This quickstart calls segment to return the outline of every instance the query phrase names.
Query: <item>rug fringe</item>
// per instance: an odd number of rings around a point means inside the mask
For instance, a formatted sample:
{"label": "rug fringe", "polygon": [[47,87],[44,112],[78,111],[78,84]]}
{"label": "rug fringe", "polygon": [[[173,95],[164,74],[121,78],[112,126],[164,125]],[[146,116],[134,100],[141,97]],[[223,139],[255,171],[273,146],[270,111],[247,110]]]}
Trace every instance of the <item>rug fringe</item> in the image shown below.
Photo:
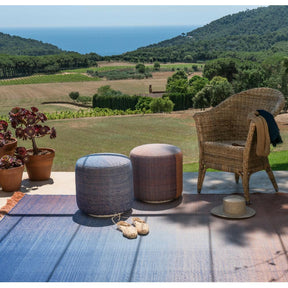
{"label": "rug fringe", "polygon": [[4,216],[8,214],[16,205],[24,196],[26,194],[22,192],[14,192],[14,193],[11,198],[7,200],[6,205],[1,208],[0,211],[0,222],[4,217]]}

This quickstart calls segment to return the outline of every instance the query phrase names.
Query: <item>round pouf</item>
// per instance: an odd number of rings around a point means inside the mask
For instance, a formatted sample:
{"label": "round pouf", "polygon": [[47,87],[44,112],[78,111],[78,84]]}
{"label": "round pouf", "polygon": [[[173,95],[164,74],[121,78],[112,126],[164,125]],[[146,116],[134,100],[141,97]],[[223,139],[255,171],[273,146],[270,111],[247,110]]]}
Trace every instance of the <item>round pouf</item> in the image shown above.
{"label": "round pouf", "polygon": [[134,190],[134,195],[136,199],[152,203],[167,202],[178,198],[182,195],[183,181],[183,157],[180,148],[167,144],[146,144],[135,148],[129,153],[133,168]]}
{"label": "round pouf", "polygon": [[131,162],[129,158],[121,154],[107,153],[97,153],[95,154],[87,155],[77,160],[75,170],[76,194],[76,200],[79,209],[92,216],[97,216],[108,217],[120,213],[122,213],[132,208],[133,198],[133,175]]}

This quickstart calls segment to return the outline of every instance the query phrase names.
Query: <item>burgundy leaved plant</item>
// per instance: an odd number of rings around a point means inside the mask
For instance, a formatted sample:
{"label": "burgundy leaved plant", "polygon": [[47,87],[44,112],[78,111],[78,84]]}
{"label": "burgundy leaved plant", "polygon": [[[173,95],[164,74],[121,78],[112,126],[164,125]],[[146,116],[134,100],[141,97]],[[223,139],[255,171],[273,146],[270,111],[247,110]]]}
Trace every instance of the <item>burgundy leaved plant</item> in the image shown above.
{"label": "burgundy leaved plant", "polygon": [[11,131],[7,130],[8,126],[8,123],[6,121],[2,120],[0,120],[0,147],[2,147],[6,144],[10,142],[12,134]]}
{"label": "burgundy leaved plant", "polygon": [[24,140],[28,140],[27,139],[32,141],[33,153],[36,156],[39,152],[35,139],[43,136],[50,135],[51,140],[56,137],[56,131],[54,127],[51,128],[41,123],[47,122],[47,116],[43,113],[39,112],[38,108],[32,106],[30,110],[23,108],[15,107],[9,112],[9,116],[11,125],[15,130],[15,134],[17,138]]}
{"label": "burgundy leaved plant", "polygon": [[21,166],[23,165],[23,161],[15,156],[5,155],[1,157],[0,162],[0,169],[7,169]]}

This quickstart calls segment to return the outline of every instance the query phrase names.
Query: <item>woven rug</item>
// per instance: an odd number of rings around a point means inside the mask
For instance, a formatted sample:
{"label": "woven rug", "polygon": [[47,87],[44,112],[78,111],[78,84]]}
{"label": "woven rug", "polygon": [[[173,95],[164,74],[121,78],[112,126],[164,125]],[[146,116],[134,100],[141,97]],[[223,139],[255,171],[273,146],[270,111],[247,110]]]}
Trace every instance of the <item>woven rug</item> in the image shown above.
{"label": "woven rug", "polygon": [[155,205],[135,202],[130,215],[142,217],[149,224],[150,232],[147,236],[139,236],[133,240],[126,239],[116,228],[112,220],[89,217],[78,210],[74,196],[48,195],[25,195],[11,211],[0,221],[0,281],[9,282],[121,282],[224,282],[288,281],[288,260],[287,256],[288,242],[288,194],[251,194],[252,206],[256,211],[256,216],[243,220],[227,220],[210,215],[210,209],[222,203],[223,195],[192,195],[184,194],[182,198],[170,203]]}

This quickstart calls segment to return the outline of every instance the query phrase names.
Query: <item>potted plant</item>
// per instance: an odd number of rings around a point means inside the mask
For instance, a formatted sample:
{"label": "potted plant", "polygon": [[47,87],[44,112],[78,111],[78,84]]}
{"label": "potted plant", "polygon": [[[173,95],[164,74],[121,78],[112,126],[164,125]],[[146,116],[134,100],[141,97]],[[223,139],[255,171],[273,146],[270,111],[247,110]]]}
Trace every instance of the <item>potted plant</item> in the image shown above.
{"label": "potted plant", "polygon": [[2,120],[0,120],[0,158],[5,155],[13,155],[17,146],[17,139],[12,137],[12,134],[10,130],[7,130],[8,126],[8,124],[6,121]]}
{"label": "potted plant", "polygon": [[[10,192],[16,191],[20,189],[21,185],[24,168],[24,158],[15,156],[7,155],[5,155],[1,157],[0,162],[0,184],[2,188],[3,191]],[[16,148],[16,152],[17,150],[19,148]]]}
{"label": "potted plant", "polygon": [[32,140],[32,149],[27,149],[27,160],[25,163],[29,179],[33,181],[38,181],[47,180],[50,178],[53,161],[55,154],[55,150],[50,148],[38,148],[36,142],[36,138],[42,137],[50,135],[50,139],[56,138],[56,131],[54,127],[51,128],[46,125],[40,124],[47,121],[47,116],[43,113],[39,112],[38,108],[32,106],[30,110],[24,108],[16,107],[9,112],[9,116],[11,125],[15,130],[15,134],[17,138],[24,140]]}

